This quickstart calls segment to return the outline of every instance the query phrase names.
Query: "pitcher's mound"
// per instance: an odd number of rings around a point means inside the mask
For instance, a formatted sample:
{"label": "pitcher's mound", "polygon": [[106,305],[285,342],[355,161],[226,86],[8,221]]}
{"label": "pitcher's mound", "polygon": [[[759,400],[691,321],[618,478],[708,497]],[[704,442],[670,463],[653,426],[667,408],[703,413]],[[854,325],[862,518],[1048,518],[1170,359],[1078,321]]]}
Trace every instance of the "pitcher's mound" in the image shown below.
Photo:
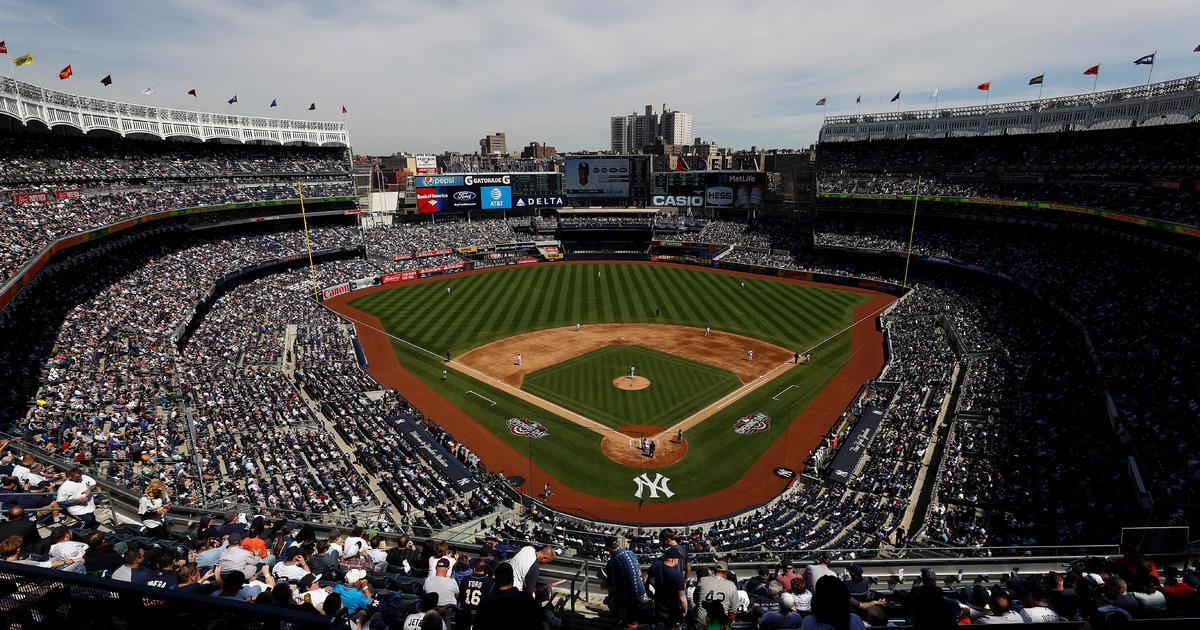
{"label": "pitcher's mound", "polygon": [[639,376],[635,376],[632,380],[627,376],[618,377],[612,381],[613,385],[619,389],[626,390],[641,390],[649,387],[650,383],[649,379]]}

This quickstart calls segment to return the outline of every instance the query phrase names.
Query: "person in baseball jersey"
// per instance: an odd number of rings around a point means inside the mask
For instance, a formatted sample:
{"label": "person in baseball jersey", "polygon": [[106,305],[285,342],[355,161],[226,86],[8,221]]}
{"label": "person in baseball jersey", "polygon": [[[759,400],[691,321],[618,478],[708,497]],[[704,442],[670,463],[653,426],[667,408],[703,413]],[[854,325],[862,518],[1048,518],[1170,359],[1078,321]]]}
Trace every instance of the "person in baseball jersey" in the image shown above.
{"label": "person in baseball jersey", "polygon": [[581,327],[581,323],[577,323],[575,329],[576,333],[580,332]]}
{"label": "person in baseball jersey", "polygon": [[630,375],[629,377],[632,381],[635,377],[635,366],[630,365]]}
{"label": "person in baseball jersey", "polygon": [[709,337],[711,332],[711,328],[708,326],[706,326],[704,334],[705,337]]}
{"label": "person in baseball jersey", "polygon": [[748,350],[748,361],[751,362],[753,361],[753,350],[751,349],[752,350]]}
{"label": "person in baseball jersey", "polygon": [[522,355],[518,352],[517,357],[516,365],[521,366],[522,364]]}

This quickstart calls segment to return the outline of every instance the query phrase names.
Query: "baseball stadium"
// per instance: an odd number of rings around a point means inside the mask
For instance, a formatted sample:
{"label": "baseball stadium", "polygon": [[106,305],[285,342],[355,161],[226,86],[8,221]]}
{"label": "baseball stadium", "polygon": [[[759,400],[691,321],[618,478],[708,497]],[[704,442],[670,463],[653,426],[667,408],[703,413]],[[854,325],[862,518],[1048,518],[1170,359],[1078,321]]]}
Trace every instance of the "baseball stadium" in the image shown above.
{"label": "baseball stadium", "polygon": [[[1072,93],[1029,99],[889,110],[822,112],[816,143],[804,149],[718,151],[656,139],[641,150],[496,153],[357,153],[348,117],[240,115],[236,101],[191,109],[91,96],[42,84],[29,53],[0,82],[0,613],[8,628],[128,628],[163,622],[182,628],[937,628],[976,623],[1049,624],[1063,628],[1192,628],[1200,624],[1200,566],[1191,529],[1200,516],[1200,333],[1197,329],[1200,233],[1200,75]],[[1156,52],[1133,62],[1153,71]]]}

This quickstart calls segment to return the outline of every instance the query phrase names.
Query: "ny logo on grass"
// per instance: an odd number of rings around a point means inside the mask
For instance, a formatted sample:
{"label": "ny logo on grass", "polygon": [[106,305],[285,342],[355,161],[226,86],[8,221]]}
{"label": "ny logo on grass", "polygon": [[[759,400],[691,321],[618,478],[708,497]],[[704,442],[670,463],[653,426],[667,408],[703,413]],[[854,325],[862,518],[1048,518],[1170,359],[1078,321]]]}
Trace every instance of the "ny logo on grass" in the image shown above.
{"label": "ny logo on grass", "polygon": [[634,479],[638,486],[635,496],[641,500],[643,491],[648,488],[649,492],[649,498],[654,499],[659,498],[659,490],[668,498],[672,497],[674,494],[668,487],[669,478],[664,476],[660,473],[656,473],[655,479],[652,482],[647,473],[643,473]]}

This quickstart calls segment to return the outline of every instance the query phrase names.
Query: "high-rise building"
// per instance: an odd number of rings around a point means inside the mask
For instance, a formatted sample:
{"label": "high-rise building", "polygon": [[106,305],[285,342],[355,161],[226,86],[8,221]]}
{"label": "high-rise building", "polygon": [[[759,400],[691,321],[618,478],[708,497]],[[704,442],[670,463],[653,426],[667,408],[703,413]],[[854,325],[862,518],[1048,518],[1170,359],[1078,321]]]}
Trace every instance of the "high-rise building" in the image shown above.
{"label": "high-rise building", "polygon": [[642,114],[634,112],[628,115],[610,117],[611,150],[616,153],[636,153],[654,145],[659,138],[663,138],[665,144],[686,144],[690,141],[692,130],[692,117],[687,114],[668,110],[664,104],[664,114],[660,116],[652,105],[646,105]]}
{"label": "high-rise building", "polygon": [[664,111],[661,117],[661,136],[665,145],[686,145],[692,140],[692,115],[667,109],[664,104]]}
{"label": "high-rise building", "polygon": [[507,154],[505,135],[503,132],[496,132],[495,134],[491,134],[480,140],[480,153],[484,155],[499,154]]}

